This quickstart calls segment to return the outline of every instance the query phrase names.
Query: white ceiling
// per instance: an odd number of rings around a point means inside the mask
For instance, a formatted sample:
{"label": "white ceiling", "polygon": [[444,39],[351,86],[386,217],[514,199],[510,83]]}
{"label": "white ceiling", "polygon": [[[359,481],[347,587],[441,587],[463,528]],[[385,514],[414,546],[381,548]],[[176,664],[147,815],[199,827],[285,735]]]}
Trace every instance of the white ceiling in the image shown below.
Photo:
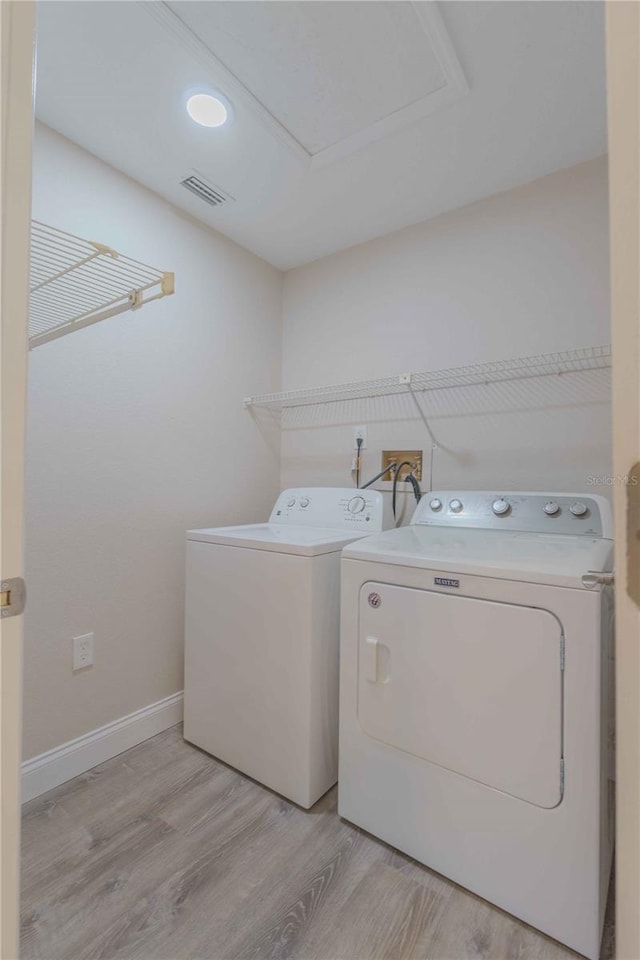
{"label": "white ceiling", "polygon": [[248,102],[277,134],[312,168],[337,159],[437,109],[469,91],[435,2],[317,2],[179,2],[147,7],[215,73],[227,94]]}
{"label": "white ceiling", "polygon": [[[429,2],[330,0],[218,0],[159,3],[42,0],[38,7],[37,116],[44,122],[193,215],[284,270],[601,154],[606,148],[603,4],[592,0]],[[187,93],[214,87],[233,102],[233,122],[220,130],[197,127],[183,109]],[[194,171],[234,199],[212,209],[179,184]]]}

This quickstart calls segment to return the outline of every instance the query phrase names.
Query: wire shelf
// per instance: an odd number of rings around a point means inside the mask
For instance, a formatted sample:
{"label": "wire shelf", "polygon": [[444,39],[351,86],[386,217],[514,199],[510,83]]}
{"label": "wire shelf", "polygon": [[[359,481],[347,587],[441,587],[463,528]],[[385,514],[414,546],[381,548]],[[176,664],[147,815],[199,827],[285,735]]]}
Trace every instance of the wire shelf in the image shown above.
{"label": "wire shelf", "polygon": [[174,273],[161,271],[125,256],[102,244],[91,242],[37,221],[32,221],[29,326],[29,344],[32,348],[81,328],[129,310],[134,310],[151,301],[174,293]]}
{"label": "wire shelf", "polygon": [[427,372],[402,374],[398,376],[249,397],[244,399],[245,406],[279,411],[286,409],[355,400],[484,384],[539,377],[563,375],[611,367],[611,345],[600,345],[534,356],[503,360]]}

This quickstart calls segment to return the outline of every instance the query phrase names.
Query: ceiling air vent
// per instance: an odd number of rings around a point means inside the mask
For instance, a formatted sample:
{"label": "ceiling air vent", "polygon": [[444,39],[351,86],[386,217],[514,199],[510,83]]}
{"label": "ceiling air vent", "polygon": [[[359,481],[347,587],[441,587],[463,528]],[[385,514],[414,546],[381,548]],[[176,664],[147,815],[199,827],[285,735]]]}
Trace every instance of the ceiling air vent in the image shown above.
{"label": "ceiling air vent", "polygon": [[199,175],[192,174],[181,181],[181,185],[212,206],[217,207],[233,199],[219,188],[207,181]]}

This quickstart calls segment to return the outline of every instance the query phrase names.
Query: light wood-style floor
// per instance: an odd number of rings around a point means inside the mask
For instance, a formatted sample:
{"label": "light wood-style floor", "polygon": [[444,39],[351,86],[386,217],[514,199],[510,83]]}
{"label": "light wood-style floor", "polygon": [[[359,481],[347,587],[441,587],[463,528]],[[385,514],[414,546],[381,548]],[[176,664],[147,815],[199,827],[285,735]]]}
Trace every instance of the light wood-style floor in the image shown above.
{"label": "light wood-style floor", "polygon": [[[184,742],[176,726],[24,806],[22,960],[88,960],[101,957],[149,960],[389,960],[456,960],[484,958],[499,960],[567,960],[578,956],[337,817],[335,788],[307,813]],[[607,921],[602,957],[614,956],[611,920]]]}

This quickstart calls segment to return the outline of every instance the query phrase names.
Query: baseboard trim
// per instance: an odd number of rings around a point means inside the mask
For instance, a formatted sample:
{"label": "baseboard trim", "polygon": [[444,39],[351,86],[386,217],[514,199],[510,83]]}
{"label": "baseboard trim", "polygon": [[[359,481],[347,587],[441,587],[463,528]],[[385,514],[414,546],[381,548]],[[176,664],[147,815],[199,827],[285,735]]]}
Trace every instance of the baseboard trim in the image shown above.
{"label": "baseboard trim", "polygon": [[110,759],[181,721],[183,713],[183,692],[174,694],[31,759],[22,764],[22,801],[26,802]]}

